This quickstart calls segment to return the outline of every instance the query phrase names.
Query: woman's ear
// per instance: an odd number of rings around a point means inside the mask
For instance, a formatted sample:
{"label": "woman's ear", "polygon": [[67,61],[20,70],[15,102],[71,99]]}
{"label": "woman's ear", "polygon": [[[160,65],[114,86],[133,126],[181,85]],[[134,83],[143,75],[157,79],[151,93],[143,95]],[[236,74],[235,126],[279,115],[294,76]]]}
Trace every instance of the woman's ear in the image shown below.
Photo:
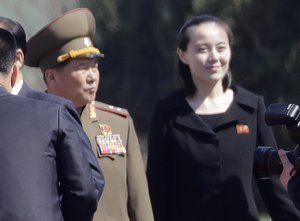
{"label": "woman's ear", "polygon": [[183,64],[188,64],[187,60],[186,59],[186,55],[185,51],[181,50],[183,49],[177,48],[177,50],[176,51],[179,58],[181,62],[185,63]]}

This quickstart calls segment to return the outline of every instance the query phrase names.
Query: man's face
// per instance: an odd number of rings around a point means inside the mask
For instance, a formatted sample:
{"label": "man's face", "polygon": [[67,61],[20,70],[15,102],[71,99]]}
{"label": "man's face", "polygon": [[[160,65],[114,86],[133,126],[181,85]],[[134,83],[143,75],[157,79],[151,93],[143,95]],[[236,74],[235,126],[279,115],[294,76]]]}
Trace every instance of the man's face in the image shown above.
{"label": "man's face", "polygon": [[56,68],[50,69],[53,71],[54,81],[50,80],[50,84],[47,78],[47,84],[49,93],[52,93],[66,98],[71,100],[75,104],[76,108],[82,107],[91,102],[95,100],[96,94],[98,87],[100,76],[98,68],[98,60],[93,58],[75,58],[77,59],[72,59],[63,67]]}

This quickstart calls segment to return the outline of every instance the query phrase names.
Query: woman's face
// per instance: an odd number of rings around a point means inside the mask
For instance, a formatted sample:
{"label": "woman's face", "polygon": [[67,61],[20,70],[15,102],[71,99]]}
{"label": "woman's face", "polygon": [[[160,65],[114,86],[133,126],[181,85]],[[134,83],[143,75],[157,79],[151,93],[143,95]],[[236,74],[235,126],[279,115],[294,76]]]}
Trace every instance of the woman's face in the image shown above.
{"label": "woman's face", "polygon": [[187,33],[189,37],[189,42],[186,51],[178,50],[179,57],[182,62],[189,66],[192,76],[195,85],[204,84],[202,83],[209,84],[215,83],[222,80],[228,72],[231,55],[231,51],[227,34],[223,27],[213,22],[208,22],[198,25],[189,27],[187,30]]}

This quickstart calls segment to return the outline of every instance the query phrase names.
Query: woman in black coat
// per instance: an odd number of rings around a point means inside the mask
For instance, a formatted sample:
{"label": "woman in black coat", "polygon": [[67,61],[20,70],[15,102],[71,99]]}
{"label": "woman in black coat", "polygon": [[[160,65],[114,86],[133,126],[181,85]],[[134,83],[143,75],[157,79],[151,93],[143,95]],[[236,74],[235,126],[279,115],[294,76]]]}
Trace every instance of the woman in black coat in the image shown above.
{"label": "woman in black coat", "polygon": [[265,108],[263,98],[235,85],[230,84],[229,64],[231,57],[232,34],[230,28],[216,17],[210,16],[197,16],[186,22],[179,32],[177,49],[179,73],[184,83],[184,89],[177,91],[159,102],[156,107],[149,136],[149,151],[147,173],[151,198],[156,221],[259,221],[259,215],[255,204],[251,182],[256,181],[268,209],[274,221],[285,221],[300,220],[286,193],[276,179],[260,180],[253,176],[253,155],[255,148],[259,145],[276,146],[275,140],[271,130],[264,121]]}

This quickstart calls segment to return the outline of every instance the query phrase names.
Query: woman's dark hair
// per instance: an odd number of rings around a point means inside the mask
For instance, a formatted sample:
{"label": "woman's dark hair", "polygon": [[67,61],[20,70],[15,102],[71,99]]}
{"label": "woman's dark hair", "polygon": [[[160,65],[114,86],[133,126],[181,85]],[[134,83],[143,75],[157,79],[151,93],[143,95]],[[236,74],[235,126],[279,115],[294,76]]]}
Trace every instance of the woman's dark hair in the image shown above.
{"label": "woman's dark hair", "polygon": [[3,74],[8,74],[10,69],[15,61],[16,55],[16,50],[17,48],[15,39],[13,35],[8,31],[0,28],[0,73]]}
{"label": "woman's dark hair", "polygon": [[24,30],[22,26],[17,22],[5,17],[1,17],[0,15],[0,23],[4,24],[2,26],[2,27],[11,33],[15,38],[17,44],[17,48],[19,48],[23,51],[24,57],[26,54],[26,49],[27,51],[26,44],[26,35]]}
{"label": "woman's dark hair", "polygon": [[[231,47],[233,42],[233,35],[231,30],[229,26],[218,18],[211,15],[200,15],[202,16],[197,16],[193,17],[186,22],[181,28],[178,34],[177,39],[177,48],[181,49],[182,51],[186,51],[187,47],[188,44],[190,40],[188,35],[187,30],[190,27],[199,25],[203,23],[205,23],[212,22],[217,24],[223,28],[227,34],[229,42],[229,46]],[[177,56],[177,62],[176,60],[177,70],[180,77],[183,82],[183,84],[184,90],[186,95],[192,95],[196,92],[196,88],[193,81],[190,70],[189,66],[183,63]],[[226,76],[225,76],[223,80],[223,84],[224,90],[231,85],[231,74],[229,71]]]}

